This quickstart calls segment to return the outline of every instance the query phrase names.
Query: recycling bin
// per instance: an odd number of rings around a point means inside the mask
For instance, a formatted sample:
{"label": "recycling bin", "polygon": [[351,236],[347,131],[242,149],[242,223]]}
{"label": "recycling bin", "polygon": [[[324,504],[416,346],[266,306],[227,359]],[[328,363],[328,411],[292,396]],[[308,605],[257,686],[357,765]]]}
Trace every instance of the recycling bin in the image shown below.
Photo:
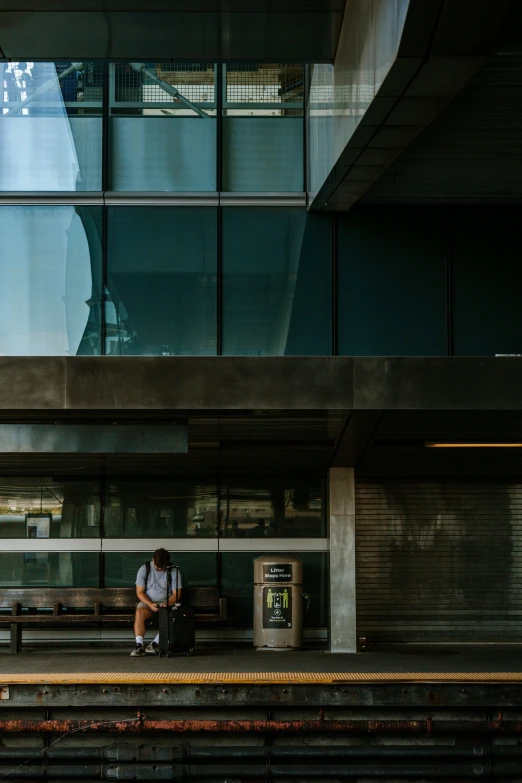
{"label": "recycling bin", "polygon": [[259,650],[287,650],[298,649],[302,644],[303,608],[302,588],[303,574],[303,563],[298,557],[278,554],[259,556],[254,562],[254,646]]}

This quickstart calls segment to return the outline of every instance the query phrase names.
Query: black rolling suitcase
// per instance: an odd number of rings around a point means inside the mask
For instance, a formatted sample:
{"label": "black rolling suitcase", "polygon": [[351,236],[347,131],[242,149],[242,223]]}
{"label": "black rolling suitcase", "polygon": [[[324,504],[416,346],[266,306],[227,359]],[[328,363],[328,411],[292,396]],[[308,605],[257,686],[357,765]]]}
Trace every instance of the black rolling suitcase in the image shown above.
{"label": "black rolling suitcase", "polygon": [[[169,607],[160,607],[158,612],[159,632],[159,655],[169,657],[177,654],[191,655],[195,645],[195,613],[190,607],[171,606]],[[170,595],[170,577],[167,582],[167,595]],[[178,588],[176,583],[176,593]]]}
{"label": "black rolling suitcase", "polygon": [[158,612],[159,626],[159,652],[160,656],[170,657],[176,654],[183,654],[190,655],[194,649],[195,643],[195,618],[193,610],[188,607],[160,607]]}

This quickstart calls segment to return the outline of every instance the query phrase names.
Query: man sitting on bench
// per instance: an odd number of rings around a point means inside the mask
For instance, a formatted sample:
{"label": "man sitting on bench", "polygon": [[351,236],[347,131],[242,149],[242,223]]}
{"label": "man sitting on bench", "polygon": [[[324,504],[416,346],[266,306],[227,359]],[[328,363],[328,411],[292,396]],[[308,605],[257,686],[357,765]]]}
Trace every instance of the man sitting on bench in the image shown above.
{"label": "man sitting on bench", "polygon": [[168,600],[168,606],[180,602],[182,583],[178,567],[170,567],[170,553],[163,548],[159,548],[154,553],[151,561],[142,565],[138,571],[136,579],[136,592],[138,600],[135,617],[134,628],[136,640],[136,646],[130,656],[137,657],[149,654],[154,655],[158,654],[159,632],[151,643],[145,648],[144,644],[145,624],[160,607],[166,606],[167,582],[170,572],[170,596]]}

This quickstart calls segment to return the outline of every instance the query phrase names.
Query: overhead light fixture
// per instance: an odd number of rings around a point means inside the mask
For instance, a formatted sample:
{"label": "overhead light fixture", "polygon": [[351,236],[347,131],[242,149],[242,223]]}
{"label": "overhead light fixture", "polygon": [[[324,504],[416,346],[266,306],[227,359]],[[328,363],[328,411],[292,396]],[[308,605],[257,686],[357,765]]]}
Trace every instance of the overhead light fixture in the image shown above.
{"label": "overhead light fixture", "polygon": [[508,442],[501,443],[495,442],[495,443],[463,442],[426,442],[423,444],[428,448],[522,448],[522,443],[514,443]]}

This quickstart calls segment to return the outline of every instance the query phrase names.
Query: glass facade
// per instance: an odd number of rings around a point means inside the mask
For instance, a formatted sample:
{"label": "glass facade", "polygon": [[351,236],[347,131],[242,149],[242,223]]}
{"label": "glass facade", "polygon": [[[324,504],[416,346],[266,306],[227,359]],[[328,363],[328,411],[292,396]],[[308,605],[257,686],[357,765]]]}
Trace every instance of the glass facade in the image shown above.
{"label": "glass facade", "polygon": [[102,101],[104,77],[104,65],[96,62],[71,63],[67,62],[0,62],[0,131],[0,191],[98,191],[102,189]]}
{"label": "glass facade", "polygon": [[217,282],[217,210],[210,207],[164,207],[112,207],[108,209],[108,259],[105,350],[108,355],[215,355],[217,348],[216,298]]}
{"label": "glass facade", "polygon": [[161,63],[118,63],[109,68],[110,164],[109,188],[115,191],[217,191],[217,139],[216,66],[212,64]]}
{"label": "glass facade", "polygon": [[220,536],[227,538],[257,538],[322,537],[326,535],[326,529],[321,484],[313,479],[308,482],[288,484],[276,480],[254,483],[239,483],[222,486],[220,493],[219,517],[220,523]]}
{"label": "glass facade", "polygon": [[135,62],[105,63],[98,61],[45,63],[23,62],[0,63],[0,192],[53,192],[88,191],[196,193],[201,192],[304,192],[304,68],[302,64]]}
{"label": "glass facade", "polygon": [[252,626],[253,560],[265,551],[271,538],[270,552],[290,549],[303,559],[304,567],[304,591],[307,595],[306,627],[323,627],[327,625],[328,584],[328,555],[326,551],[300,551],[302,539],[326,539],[324,488],[320,479],[312,477],[283,481],[274,477],[253,480],[238,478],[202,483],[185,479],[153,481],[108,479],[95,481],[54,481],[49,478],[0,478],[0,540],[4,540],[4,551],[0,555],[0,587],[133,587],[139,566],[148,560],[156,547],[165,546],[171,551],[172,561],[181,568],[184,586],[217,586],[228,599],[228,627],[247,628]]}
{"label": "glass facade", "polygon": [[100,558],[97,552],[58,552],[33,551],[29,552],[0,552],[0,587],[98,587],[100,580]]}
{"label": "glass facade", "polygon": [[74,538],[99,537],[101,533],[100,522],[100,487],[98,482],[56,482],[50,479],[41,480],[26,478],[5,478],[0,480],[0,538],[35,538],[39,539],[58,538]]}
{"label": "glass facade", "polygon": [[[489,206],[483,220],[465,207],[357,206],[346,214],[311,214],[304,208],[304,190],[316,189],[358,123],[387,72],[404,22],[405,0],[373,0],[362,15],[354,10],[355,27],[343,29],[342,42],[356,59],[346,59],[341,48],[335,66],[292,63],[72,62],[0,62],[0,356],[156,356],[487,355],[521,352],[520,330],[512,326],[503,299],[516,297],[519,276],[516,258],[518,212]],[[370,17],[377,34],[358,50],[353,38]],[[498,254],[498,241],[505,269],[502,274],[490,275]],[[305,148],[311,165],[306,187],[303,161]],[[494,286],[498,305],[483,308]],[[306,135],[303,116],[306,97],[309,114]]]}
{"label": "glass facade", "polygon": [[107,483],[105,491],[104,522],[104,534],[108,537],[147,537],[156,536],[180,538],[191,537],[212,537],[217,535],[218,501],[217,485],[204,485],[187,482],[163,482],[143,483],[119,481]]}
{"label": "glass facade", "polygon": [[101,207],[82,206],[0,206],[0,355],[54,356],[59,355],[99,355],[101,351],[100,310],[102,277]]}
{"label": "glass facade", "polygon": [[[345,215],[316,215],[296,206],[162,206],[16,205],[0,203],[0,356],[190,355],[267,356],[418,356],[520,354],[520,331],[512,327],[508,308],[482,308],[492,284],[501,296],[514,297],[519,277],[516,261],[518,211],[489,208],[479,219],[466,208],[394,206],[355,207]],[[503,273],[492,277],[498,235],[502,238]]]}
{"label": "glass facade", "polygon": [[[0,302],[0,353],[7,355],[217,355],[218,336],[221,332],[223,355],[329,355],[332,351],[332,306],[331,219],[326,216],[308,215],[303,207],[254,208],[226,207],[219,214],[215,207],[153,206],[108,207],[68,206],[0,206]],[[100,312],[101,290],[105,291],[103,320]],[[221,219],[221,238],[217,228]],[[104,244],[103,220],[106,226]]]}
{"label": "glass facade", "polygon": [[338,352],[342,355],[365,356],[438,356],[447,354],[448,324],[447,240],[444,210],[411,208],[407,210],[390,206],[350,213],[339,219],[337,226],[337,249],[341,262],[338,266]]}
{"label": "glass facade", "polygon": [[299,64],[234,63],[223,66],[223,122],[222,126],[223,146],[223,190],[235,192],[295,192],[304,191],[303,138],[304,66]]}
{"label": "glass facade", "polygon": [[488,207],[463,207],[452,216],[451,304],[453,316],[451,349],[454,356],[474,356],[522,353],[522,324],[520,318],[516,317],[519,307],[519,295],[522,285],[522,267],[520,262],[519,239],[520,207],[511,205],[503,205],[499,210]]}
{"label": "glass facade", "polygon": [[331,223],[328,217],[308,215],[304,209],[239,207],[223,209],[223,353],[227,355],[331,355]]}
{"label": "glass facade", "polygon": [[326,535],[325,507],[321,480],[315,477],[301,478],[296,481],[268,477],[254,481],[244,478],[207,482],[167,479],[151,481],[122,480],[54,481],[50,478],[0,478],[0,539],[115,538],[156,538],[191,539],[212,538],[236,539],[293,538],[307,537],[320,538]]}

